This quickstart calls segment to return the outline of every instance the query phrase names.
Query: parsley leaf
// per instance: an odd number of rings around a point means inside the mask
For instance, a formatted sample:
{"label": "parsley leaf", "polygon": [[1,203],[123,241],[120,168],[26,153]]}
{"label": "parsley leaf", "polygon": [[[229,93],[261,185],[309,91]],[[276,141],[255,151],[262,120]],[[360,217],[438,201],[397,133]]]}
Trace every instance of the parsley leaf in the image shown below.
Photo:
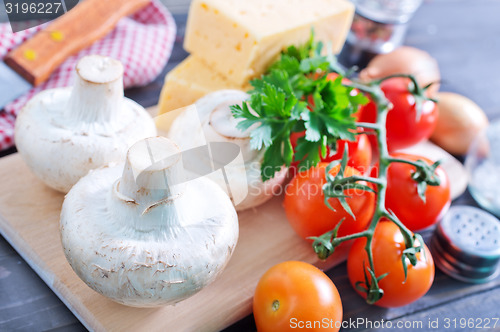
{"label": "parsley leaf", "polygon": [[[328,145],[334,145],[338,139],[354,140],[356,127],[353,115],[360,105],[367,103],[368,99],[360,93],[351,93],[353,88],[344,86],[340,75],[334,80],[326,76],[333,70],[343,73],[331,52],[322,53],[323,43],[314,41],[313,32],[308,42],[301,46],[290,46],[283,52],[278,60],[270,66],[268,72],[260,78],[251,81],[250,99],[242,104],[231,106],[233,117],[241,119],[237,127],[241,130],[248,130],[251,126],[256,127],[251,132],[251,147],[258,150],[265,149],[261,170],[261,175],[263,182],[273,177],[283,166],[289,167],[293,161],[300,162],[299,167],[310,167],[316,165],[326,153]],[[289,135],[305,131],[305,135],[297,140],[294,152]]]}

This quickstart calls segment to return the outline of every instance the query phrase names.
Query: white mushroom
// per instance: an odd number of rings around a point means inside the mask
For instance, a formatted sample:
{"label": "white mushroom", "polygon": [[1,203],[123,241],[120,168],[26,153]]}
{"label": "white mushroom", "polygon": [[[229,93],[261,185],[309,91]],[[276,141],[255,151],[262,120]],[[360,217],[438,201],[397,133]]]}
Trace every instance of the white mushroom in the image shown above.
{"label": "white mushroom", "polygon": [[236,213],[229,198],[215,183],[203,177],[183,183],[184,166],[179,148],[167,138],[156,137],[140,141],[130,148],[124,167],[107,167],[92,171],[75,185],[66,196],[62,207],[60,228],[63,248],[70,265],[80,278],[94,290],[122,304],[140,307],[156,306],[176,303],[194,294],[213,281],[226,265],[230,258],[238,238],[238,222]]}
{"label": "white mushroom", "polygon": [[73,88],[63,88],[46,90],[33,97],[21,111],[16,121],[15,140],[17,148],[26,163],[35,174],[50,187],[65,193],[83,176],[91,169],[95,169],[109,162],[123,162],[128,148],[138,140],[157,135],[154,122],[144,108],[128,98],[123,98],[123,66],[119,61],[103,56],[94,55],[81,58],[76,68],[76,81]]}
{"label": "white mushroom", "polygon": [[[250,97],[247,93],[237,90],[221,90],[209,94],[195,102],[195,110],[188,108],[175,119],[169,130],[168,137],[179,144],[183,151],[214,142],[223,142],[237,144],[241,150],[242,161],[227,165],[225,169],[226,173],[224,177],[220,176],[211,176],[224,190],[229,185],[237,211],[244,210],[262,204],[271,198],[285,179],[287,172],[285,167],[272,178],[264,183],[261,179],[261,165],[263,158],[263,151],[253,150],[250,144],[250,133],[253,128],[243,132],[235,127],[239,120],[234,118],[231,113],[230,106],[241,103]],[[244,200],[235,200],[234,197],[244,197]]]}

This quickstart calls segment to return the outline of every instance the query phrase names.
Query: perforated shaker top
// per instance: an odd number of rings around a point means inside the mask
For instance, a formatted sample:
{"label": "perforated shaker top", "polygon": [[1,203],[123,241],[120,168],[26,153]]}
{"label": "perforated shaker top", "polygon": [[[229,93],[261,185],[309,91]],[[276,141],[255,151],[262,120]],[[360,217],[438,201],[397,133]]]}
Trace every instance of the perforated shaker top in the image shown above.
{"label": "perforated shaker top", "polygon": [[437,266],[445,273],[459,280],[476,283],[486,282],[496,277],[499,273],[500,249],[500,221],[492,215],[478,208],[467,206],[453,206],[438,225],[431,242],[431,249]]}

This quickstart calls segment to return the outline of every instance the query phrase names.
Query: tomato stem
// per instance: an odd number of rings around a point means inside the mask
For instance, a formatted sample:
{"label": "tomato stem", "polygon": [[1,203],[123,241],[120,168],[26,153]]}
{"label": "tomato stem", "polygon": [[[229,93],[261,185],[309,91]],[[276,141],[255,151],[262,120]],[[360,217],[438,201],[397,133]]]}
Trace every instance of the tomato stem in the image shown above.
{"label": "tomato stem", "polygon": [[356,125],[359,127],[369,129],[377,130],[380,127],[376,124],[364,122],[356,122]]}
{"label": "tomato stem", "polygon": [[[365,85],[357,82],[353,82],[347,85],[369,94],[377,106],[376,123],[358,122],[357,126],[372,130],[376,136],[379,153],[379,172],[378,177],[355,176],[345,177],[343,173],[347,162],[347,149],[345,149],[341,164],[341,171],[334,177],[326,173],[327,184],[323,188],[325,196],[336,197],[340,200],[343,196],[336,193],[331,194],[332,188],[340,192],[338,185],[341,190],[355,187],[357,182],[362,181],[374,183],[377,187],[377,194],[373,216],[367,229],[361,232],[337,238],[337,229],[314,238],[313,247],[320,258],[325,259],[334,252],[335,248],[343,242],[362,237],[366,238],[365,250],[367,254],[369,266],[364,269],[365,279],[364,286],[356,289],[363,289],[367,296],[367,302],[371,305],[383,297],[383,292],[378,283],[386,274],[381,275],[377,277],[374,264],[372,245],[376,226],[381,219],[385,218],[397,225],[404,238],[406,248],[401,256],[406,279],[407,267],[407,259],[413,265],[417,264],[416,253],[423,251],[423,242],[420,235],[412,233],[392,212],[388,211],[385,205],[388,169],[391,163],[405,163],[415,166],[414,180],[425,185],[439,185],[435,171],[439,163],[430,166],[422,160],[412,161],[400,158],[391,157],[388,151],[386,126],[387,116],[392,106],[380,87],[381,82],[387,79],[395,77],[404,77],[410,79],[413,84],[412,93],[422,98],[425,88],[420,88],[412,75],[397,75],[389,76]],[[358,188],[364,188],[365,191],[372,188],[358,184]],[[332,165],[339,162],[335,161],[326,169],[331,169]],[[349,212],[347,207],[345,211]]]}
{"label": "tomato stem", "polygon": [[410,160],[399,158],[389,157],[388,160],[389,162],[393,163],[404,163],[417,167],[421,167],[421,164]]}
{"label": "tomato stem", "polygon": [[338,245],[343,242],[344,242],[358,238],[364,237],[368,236],[369,231],[362,231],[364,232],[360,232],[353,234],[348,235],[341,237],[334,238],[332,241],[333,244],[337,244]]}
{"label": "tomato stem", "polygon": [[274,300],[272,304],[272,310],[274,311],[278,311],[279,307],[280,307],[280,303],[279,300]]}
{"label": "tomato stem", "polygon": [[356,182],[361,181],[370,182],[378,185],[382,185],[384,184],[383,180],[382,180],[378,178],[368,177],[356,175],[352,176],[337,180],[336,183],[338,184],[342,184],[352,182]]}
{"label": "tomato stem", "polygon": [[413,247],[414,243],[412,234],[410,230],[393,214],[388,212],[389,211],[384,211],[384,216],[398,226],[405,240],[406,248],[410,248]]}

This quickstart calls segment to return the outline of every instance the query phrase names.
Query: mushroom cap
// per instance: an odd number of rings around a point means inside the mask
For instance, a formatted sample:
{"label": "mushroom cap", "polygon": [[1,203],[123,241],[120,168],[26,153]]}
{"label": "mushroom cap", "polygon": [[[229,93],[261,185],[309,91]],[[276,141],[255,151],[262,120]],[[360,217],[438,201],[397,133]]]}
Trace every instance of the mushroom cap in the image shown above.
{"label": "mushroom cap", "polygon": [[[236,244],[238,236],[238,222],[236,213],[228,196],[210,180],[199,178],[186,183],[183,193],[170,202],[156,207],[154,216],[159,218],[158,224],[166,224],[162,227],[146,231],[137,229],[137,224],[143,221],[144,216],[139,213],[136,204],[119,199],[114,190],[123,170],[123,166],[107,167],[92,171],[75,185],[66,196],[62,209],[60,226],[63,249],[72,268],[81,279],[94,290],[115,301],[126,305],[140,307],[151,307],[176,303],[194,294],[213,281],[227,264]],[[171,213],[172,209],[176,210],[178,218],[172,217]],[[177,224],[177,227],[169,227],[168,223]]]}
{"label": "mushroom cap", "polygon": [[113,130],[106,129],[106,124],[84,123],[76,124],[63,116],[71,93],[71,88],[44,90],[32,98],[20,112],[17,118],[15,128],[15,140],[17,148],[27,165],[38,178],[54,189],[66,193],[82,177],[87,174],[90,169],[98,168],[109,162],[123,162],[128,148],[138,140],[157,135],[154,122],[144,108],[130,99],[124,98],[118,123],[113,123]]}
{"label": "mushroom cap", "polygon": [[245,131],[241,131],[235,127],[240,120],[233,117],[229,106],[241,103],[251,97],[246,93],[239,90],[219,90],[200,98],[195,104],[195,108],[188,108],[175,119],[169,130],[168,137],[177,143],[184,150],[190,149],[214,142],[224,142],[237,144],[241,150],[241,158],[225,167],[225,177],[218,173],[213,173],[207,176],[226,190],[229,183],[230,191],[234,198],[236,210],[240,211],[261,205],[272,198],[286,178],[287,168],[283,167],[281,171],[277,172],[274,178],[263,183],[261,176],[261,167],[264,152],[252,149],[250,139],[251,128]]}

